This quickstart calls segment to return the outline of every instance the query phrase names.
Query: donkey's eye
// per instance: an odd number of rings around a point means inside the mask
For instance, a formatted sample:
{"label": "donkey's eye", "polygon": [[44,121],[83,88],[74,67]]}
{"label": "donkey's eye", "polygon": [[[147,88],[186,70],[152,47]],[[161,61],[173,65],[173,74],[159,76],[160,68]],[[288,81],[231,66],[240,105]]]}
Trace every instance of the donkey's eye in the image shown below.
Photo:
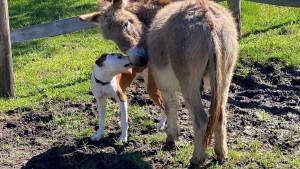
{"label": "donkey's eye", "polygon": [[128,21],[127,20],[124,26],[124,28],[127,32],[129,30],[130,26],[130,22]]}
{"label": "donkey's eye", "polygon": [[116,58],[120,59],[123,57],[119,56]]}

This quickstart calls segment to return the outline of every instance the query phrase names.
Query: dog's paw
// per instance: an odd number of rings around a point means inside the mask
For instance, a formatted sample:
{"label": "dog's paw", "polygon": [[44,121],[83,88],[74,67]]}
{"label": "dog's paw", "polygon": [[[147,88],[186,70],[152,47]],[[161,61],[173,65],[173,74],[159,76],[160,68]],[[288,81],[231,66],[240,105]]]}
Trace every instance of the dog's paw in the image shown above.
{"label": "dog's paw", "polygon": [[161,131],[165,130],[165,126],[166,128],[165,123],[160,123],[156,125],[156,128]]}
{"label": "dog's paw", "polygon": [[119,142],[127,142],[127,136],[120,136],[118,139]]}
{"label": "dog's paw", "polygon": [[99,141],[101,139],[102,135],[103,134],[98,134],[98,132],[95,136],[91,137],[91,141]]}

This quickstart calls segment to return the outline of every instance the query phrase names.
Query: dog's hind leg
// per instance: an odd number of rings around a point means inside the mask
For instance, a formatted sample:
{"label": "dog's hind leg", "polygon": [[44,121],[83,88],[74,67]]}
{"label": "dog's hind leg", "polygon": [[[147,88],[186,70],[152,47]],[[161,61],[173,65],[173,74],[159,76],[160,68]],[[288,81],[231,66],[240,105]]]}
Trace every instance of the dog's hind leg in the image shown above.
{"label": "dog's hind leg", "polygon": [[168,128],[166,131],[167,135],[166,142],[166,146],[170,148],[175,146],[175,141],[178,137],[178,130],[177,121],[178,115],[177,117],[178,105],[178,101],[175,91],[162,91],[163,102],[164,104],[165,109],[165,113],[167,117]]}
{"label": "dog's hind leg", "polygon": [[162,111],[162,114],[160,122],[156,125],[157,129],[162,130],[166,129],[165,128],[165,125],[167,117],[164,111]]}
{"label": "dog's hind leg", "polygon": [[165,109],[163,105],[161,93],[157,86],[153,77],[152,71],[151,70],[149,66],[148,71],[148,79],[144,78],[146,79],[147,91],[147,92],[152,100],[157,103],[157,104],[162,110],[162,116],[160,121],[157,127],[159,130],[163,130],[165,126],[166,118],[166,114],[165,116],[164,109]]}
{"label": "dog's hind leg", "polygon": [[101,138],[103,134],[105,121],[106,111],[106,98],[97,98],[98,109],[99,115],[99,128],[96,135],[92,137],[91,138],[92,141],[99,141]]}

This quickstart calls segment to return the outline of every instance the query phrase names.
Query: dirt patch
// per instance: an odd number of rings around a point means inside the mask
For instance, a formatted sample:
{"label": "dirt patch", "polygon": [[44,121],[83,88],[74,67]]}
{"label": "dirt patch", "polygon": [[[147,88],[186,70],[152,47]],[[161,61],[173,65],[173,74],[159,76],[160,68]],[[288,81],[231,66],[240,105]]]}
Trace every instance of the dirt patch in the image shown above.
{"label": "dirt patch", "polygon": [[[178,95],[180,103],[179,111],[180,133],[178,148],[167,150],[162,148],[166,134],[157,130],[154,123],[142,128],[140,123],[146,120],[158,123],[160,116],[160,110],[150,99],[141,83],[137,83],[126,92],[129,99],[129,104],[142,106],[147,113],[141,117],[136,117],[132,109],[130,113],[130,122],[132,126],[129,130],[128,143],[119,143],[115,141],[121,133],[118,115],[110,117],[112,123],[106,125],[106,135],[98,142],[91,142],[88,138],[98,130],[97,109],[95,98],[92,102],[80,103],[67,101],[45,104],[44,109],[39,111],[24,107],[22,115],[18,114],[18,109],[6,112],[7,118],[0,120],[0,168],[113,168],[117,169],[124,168],[174,168],[186,168],[188,163],[178,160],[175,165],[174,159],[181,146],[192,144],[193,138],[192,126],[182,97]],[[258,64],[254,64],[256,68],[251,70],[247,76],[235,75],[231,84],[227,107],[228,119],[228,144],[230,149],[245,151],[253,151],[253,146],[248,146],[256,139],[260,144],[259,149],[268,151],[277,148],[285,155],[294,155],[299,157],[300,143],[299,127],[300,123],[299,113],[300,97],[299,89],[300,85],[300,71],[277,70],[270,66],[262,66]],[[108,102],[108,111],[114,111],[118,114],[118,107],[113,99]],[[203,95],[203,104],[207,111],[209,107],[209,92],[205,91]],[[250,161],[241,161],[236,166],[249,167]],[[254,160],[257,167],[267,168],[263,163]],[[216,161],[210,160],[206,166],[214,165]],[[157,135],[157,139],[150,139],[153,135]],[[283,159],[281,163],[287,163]],[[186,156],[184,160],[189,160]]]}

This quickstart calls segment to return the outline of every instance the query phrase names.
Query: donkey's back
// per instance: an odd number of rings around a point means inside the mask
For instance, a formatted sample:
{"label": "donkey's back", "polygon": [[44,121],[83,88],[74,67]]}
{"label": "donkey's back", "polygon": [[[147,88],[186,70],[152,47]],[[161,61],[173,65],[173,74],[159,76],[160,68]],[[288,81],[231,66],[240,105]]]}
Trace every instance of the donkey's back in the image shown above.
{"label": "donkey's back", "polygon": [[[198,3],[193,0],[189,1],[181,1],[170,4],[160,11],[159,11],[150,27],[148,41],[149,53],[159,53],[159,55],[151,54],[150,59],[154,66],[165,68],[166,63],[170,63],[175,67],[173,64],[187,65],[183,67],[186,69],[190,69],[190,63],[185,63],[189,61],[194,63],[198,60],[200,64],[204,63],[209,53],[208,49],[212,44],[212,38],[216,38],[218,39],[222,52],[230,52],[228,53],[236,52],[237,42],[237,36],[236,25],[231,14],[228,10],[211,1],[202,1],[205,3]],[[229,54],[223,56],[228,57],[231,55]],[[211,31],[215,32],[213,37]],[[182,58],[187,61],[182,62]],[[167,47],[165,49],[161,46]],[[153,52],[149,49],[153,49]]]}

